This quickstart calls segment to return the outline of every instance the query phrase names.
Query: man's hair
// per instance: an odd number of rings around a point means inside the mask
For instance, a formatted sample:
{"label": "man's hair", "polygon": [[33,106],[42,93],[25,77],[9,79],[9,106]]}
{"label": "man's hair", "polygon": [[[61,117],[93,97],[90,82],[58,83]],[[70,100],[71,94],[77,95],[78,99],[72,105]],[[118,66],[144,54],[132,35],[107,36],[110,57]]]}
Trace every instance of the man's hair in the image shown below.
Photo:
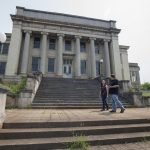
{"label": "man's hair", "polygon": [[114,78],[115,78],[115,74],[111,74],[111,77]]}

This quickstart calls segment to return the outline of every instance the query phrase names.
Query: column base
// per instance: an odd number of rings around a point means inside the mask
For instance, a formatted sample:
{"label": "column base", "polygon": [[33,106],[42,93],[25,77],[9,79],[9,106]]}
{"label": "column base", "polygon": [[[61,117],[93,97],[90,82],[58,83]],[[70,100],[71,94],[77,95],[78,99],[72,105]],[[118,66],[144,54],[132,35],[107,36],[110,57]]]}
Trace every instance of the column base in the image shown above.
{"label": "column base", "polygon": [[73,78],[77,79],[81,79],[81,76],[76,76]]}
{"label": "column base", "polygon": [[55,75],[56,78],[63,78],[63,75]]}

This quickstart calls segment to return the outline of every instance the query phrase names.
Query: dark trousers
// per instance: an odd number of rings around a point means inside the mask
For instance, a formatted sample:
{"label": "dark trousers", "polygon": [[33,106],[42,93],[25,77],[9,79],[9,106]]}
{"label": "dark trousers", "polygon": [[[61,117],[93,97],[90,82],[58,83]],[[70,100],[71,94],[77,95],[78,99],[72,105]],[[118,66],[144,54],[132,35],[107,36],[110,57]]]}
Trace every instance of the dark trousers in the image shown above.
{"label": "dark trousers", "polygon": [[103,110],[105,110],[105,107],[108,111],[108,104],[106,100],[107,96],[105,95],[103,95],[101,96],[103,105]]}

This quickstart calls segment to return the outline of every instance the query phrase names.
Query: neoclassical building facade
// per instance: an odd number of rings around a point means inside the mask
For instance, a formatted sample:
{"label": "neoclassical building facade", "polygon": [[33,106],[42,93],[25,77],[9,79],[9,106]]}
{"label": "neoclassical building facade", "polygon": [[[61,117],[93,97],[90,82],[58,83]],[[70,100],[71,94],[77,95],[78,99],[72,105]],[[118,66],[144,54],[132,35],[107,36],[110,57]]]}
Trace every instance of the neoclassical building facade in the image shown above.
{"label": "neoclassical building facade", "polygon": [[[0,61],[6,61],[5,65],[2,65],[3,69],[2,71],[5,76],[14,76],[22,74],[26,74],[38,71],[42,72],[44,76],[53,77],[76,78],[94,78],[102,75],[106,77],[110,76],[111,73],[116,74],[116,77],[120,80],[130,80],[130,72],[128,60],[128,56],[127,51],[130,48],[127,46],[123,46],[119,45],[118,40],[118,35],[121,30],[116,28],[116,21],[111,20],[109,21],[77,16],[58,13],[48,12],[36,10],[27,9],[23,7],[16,7],[16,14],[11,16],[13,23],[12,34],[7,34],[7,40],[5,44],[9,46],[9,48],[7,56],[0,56]],[[4,44],[1,44],[1,50],[2,48]]]}

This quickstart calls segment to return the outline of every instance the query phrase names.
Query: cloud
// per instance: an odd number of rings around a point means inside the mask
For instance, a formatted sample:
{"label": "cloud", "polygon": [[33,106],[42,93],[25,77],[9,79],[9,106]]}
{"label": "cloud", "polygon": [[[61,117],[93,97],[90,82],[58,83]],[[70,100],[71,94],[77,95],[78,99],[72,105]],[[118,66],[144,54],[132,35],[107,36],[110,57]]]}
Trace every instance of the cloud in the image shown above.
{"label": "cloud", "polygon": [[107,8],[105,12],[104,13],[104,18],[106,19],[110,19],[111,9],[112,8]]}

